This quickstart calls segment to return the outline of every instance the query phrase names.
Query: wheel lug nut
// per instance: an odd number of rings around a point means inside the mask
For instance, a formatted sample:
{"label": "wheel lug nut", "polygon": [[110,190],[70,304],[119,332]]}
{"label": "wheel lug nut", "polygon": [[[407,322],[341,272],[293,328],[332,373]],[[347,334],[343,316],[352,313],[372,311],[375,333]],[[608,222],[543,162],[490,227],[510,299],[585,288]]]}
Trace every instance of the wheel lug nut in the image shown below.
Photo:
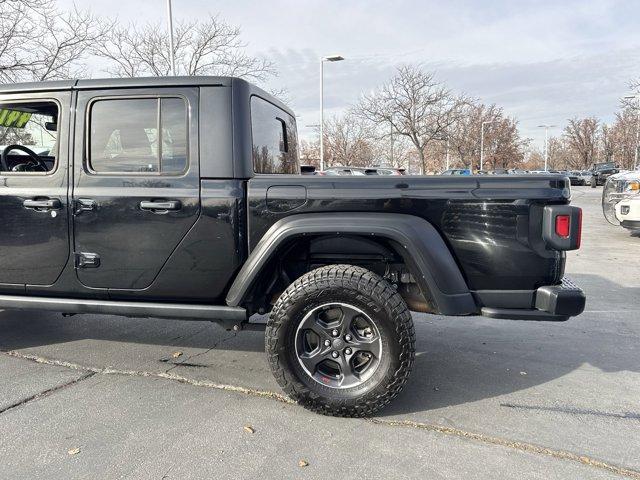
{"label": "wheel lug nut", "polygon": [[333,358],[338,358],[339,354],[337,351],[333,351],[332,354],[331,354]]}
{"label": "wheel lug nut", "polygon": [[324,341],[324,345],[326,346],[330,346],[331,345],[331,341],[327,339],[327,340]]}
{"label": "wheel lug nut", "polygon": [[352,340],[352,336],[349,334],[348,333],[345,337],[346,342],[347,341],[351,341]]}
{"label": "wheel lug nut", "polygon": [[333,329],[332,332],[332,336],[337,337],[339,335],[339,331],[337,329]]}
{"label": "wheel lug nut", "polygon": [[347,355],[351,355],[352,351],[352,349],[350,348],[346,348],[345,350],[345,354]]}

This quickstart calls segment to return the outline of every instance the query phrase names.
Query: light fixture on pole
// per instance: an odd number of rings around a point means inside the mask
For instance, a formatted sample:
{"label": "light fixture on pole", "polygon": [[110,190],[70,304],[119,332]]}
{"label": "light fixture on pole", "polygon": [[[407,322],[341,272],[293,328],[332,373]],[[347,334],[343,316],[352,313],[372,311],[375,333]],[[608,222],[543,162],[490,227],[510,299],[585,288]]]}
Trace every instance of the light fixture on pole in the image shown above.
{"label": "light fixture on pole", "polygon": [[634,170],[638,169],[638,157],[640,146],[640,94],[633,95],[629,95],[624,97],[624,99],[632,99],[636,100],[636,107],[635,105],[636,113],[636,140],[634,160]]}
{"label": "light fixture on pole", "polygon": [[548,171],[548,130],[551,128],[555,128],[556,126],[557,125],[553,125],[541,124],[543,125],[538,125],[538,128],[543,128],[545,129],[544,160],[545,160],[544,167],[544,171]]}
{"label": "light fixture on pole", "polygon": [[485,125],[492,124],[494,120],[489,120],[491,121],[483,121],[481,124],[481,143],[480,150],[481,148],[480,155],[480,170],[483,170],[484,148],[484,129]]}
{"label": "light fixture on pole", "polygon": [[344,57],[337,55],[333,55],[329,56],[323,57],[320,60],[320,171],[324,170],[324,148],[323,144],[324,122],[324,89],[323,85],[324,67],[324,62],[335,62],[344,60]]}
{"label": "light fixture on pole", "polygon": [[176,76],[175,62],[174,43],[173,28],[172,9],[171,0],[167,0],[168,30],[169,28],[169,51],[171,72],[172,76]]}

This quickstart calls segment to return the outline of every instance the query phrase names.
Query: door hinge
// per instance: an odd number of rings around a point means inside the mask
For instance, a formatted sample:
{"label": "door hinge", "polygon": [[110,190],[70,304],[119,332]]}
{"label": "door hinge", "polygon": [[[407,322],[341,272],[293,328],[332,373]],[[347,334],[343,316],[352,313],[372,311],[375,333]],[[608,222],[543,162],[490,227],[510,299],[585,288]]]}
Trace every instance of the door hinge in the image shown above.
{"label": "door hinge", "polygon": [[96,268],[100,266],[100,257],[97,253],[79,252],[81,253],[75,252],[75,268]]}
{"label": "door hinge", "polygon": [[94,200],[90,199],[76,199],[74,202],[74,215],[77,216],[83,212],[96,210],[98,204]]}

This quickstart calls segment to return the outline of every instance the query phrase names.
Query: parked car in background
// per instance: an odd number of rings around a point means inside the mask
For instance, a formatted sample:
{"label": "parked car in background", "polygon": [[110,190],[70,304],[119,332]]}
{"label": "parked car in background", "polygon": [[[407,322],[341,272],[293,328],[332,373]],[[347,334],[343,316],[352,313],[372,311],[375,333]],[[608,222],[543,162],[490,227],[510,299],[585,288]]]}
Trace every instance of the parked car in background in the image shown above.
{"label": "parked car in background", "polygon": [[332,176],[365,175],[377,175],[392,176],[405,175],[407,171],[403,168],[385,167],[359,167],[342,166],[338,167],[330,167],[319,173],[322,175]]}
{"label": "parked car in background", "polygon": [[451,175],[466,176],[471,175],[471,171],[468,169],[449,169],[444,171],[439,175]]}
{"label": "parked car in background", "polygon": [[582,185],[582,177],[580,176],[580,172],[574,171],[568,171],[564,172],[560,172],[566,175],[569,179],[572,186],[578,185]]}
{"label": "parked car in background", "polygon": [[574,170],[566,172],[572,186],[585,186],[589,184],[591,180],[592,176],[591,172],[585,171]]}
{"label": "parked car in background", "polygon": [[603,162],[601,163],[594,163],[590,171],[592,176],[590,180],[590,184],[592,188],[596,188],[596,186],[600,186],[604,185],[608,177],[615,174],[619,173],[620,171],[616,164],[612,162]]}
{"label": "parked car in background", "polygon": [[402,168],[382,167],[377,167],[373,170],[375,170],[375,174],[380,175],[391,175],[395,176],[402,175],[406,175],[406,169]]}
{"label": "parked car in background", "polygon": [[346,166],[344,167],[331,167],[326,169],[321,172],[322,175],[329,176],[348,176],[352,175],[361,176],[367,175],[367,169],[359,167],[352,167]]}
{"label": "parked car in background", "polygon": [[522,169],[509,169],[508,172],[510,174],[514,174],[518,175],[527,174],[529,173],[529,171]]}

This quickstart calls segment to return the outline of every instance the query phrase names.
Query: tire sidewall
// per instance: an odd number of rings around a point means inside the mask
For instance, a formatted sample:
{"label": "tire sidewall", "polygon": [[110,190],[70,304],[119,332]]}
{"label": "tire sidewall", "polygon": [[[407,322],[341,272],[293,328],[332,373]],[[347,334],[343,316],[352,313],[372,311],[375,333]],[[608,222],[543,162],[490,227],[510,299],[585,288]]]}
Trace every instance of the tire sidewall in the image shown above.
{"label": "tire sidewall", "polygon": [[[286,311],[281,319],[280,330],[276,347],[277,354],[280,359],[287,380],[295,385],[295,390],[299,396],[314,400],[319,398],[332,406],[350,404],[367,398],[383,395],[394,381],[396,371],[401,368],[403,354],[400,339],[399,324],[394,317],[394,313],[386,301],[376,298],[375,288],[370,292],[364,293],[358,283],[346,280],[342,281],[321,281],[298,290],[288,299]],[[320,306],[329,303],[342,303],[354,306],[365,313],[374,323],[381,337],[382,357],[373,375],[360,385],[342,389],[326,386],[313,379],[303,368],[297,358],[295,347],[296,334],[299,325],[307,313]]]}

